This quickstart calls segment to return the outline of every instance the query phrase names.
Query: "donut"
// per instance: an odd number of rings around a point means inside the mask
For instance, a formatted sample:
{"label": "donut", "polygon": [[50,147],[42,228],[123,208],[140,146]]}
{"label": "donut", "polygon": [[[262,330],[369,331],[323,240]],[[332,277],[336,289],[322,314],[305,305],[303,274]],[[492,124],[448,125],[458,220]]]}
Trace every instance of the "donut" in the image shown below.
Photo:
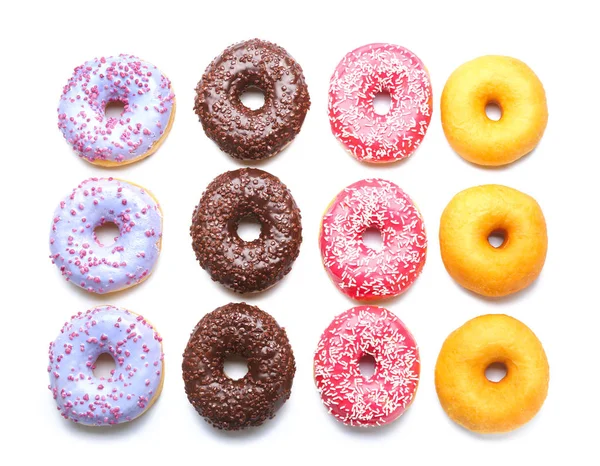
{"label": "donut", "polygon": [[[92,178],[85,180],[64,199],[55,210],[50,231],[50,257],[66,280],[90,292],[102,294],[121,290],[142,282],[150,275],[157,261],[160,252],[162,235],[162,213],[158,203],[151,193],[139,186],[116,178]],[[114,223],[119,229],[119,235],[112,246],[101,244],[95,235],[95,229],[107,223]]]}
{"label": "donut", "polygon": [[[451,333],[442,346],[435,368],[435,385],[441,405],[451,419],[468,430],[479,433],[502,433],[511,431],[527,423],[538,413],[547,396],[549,380],[549,366],[542,344],[536,336],[525,324],[510,316],[496,314],[476,317]],[[489,381],[484,373],[491,364],[502,364],[506,369],[506,376],[498,382]]]}
{"label": "donut", "polygon": [[[290,396],[295,370],[295,362],[293,352],[284,329],[280,327],[272,316],[256,307],[243,303],[230,303],[205,315],[194,329],[184,352],[182,367],[186,393],[190,403],[207,422],[218,429],[237,430],[260,425],[272,418]],[[224,362],[229,355],[239,355],[247,360],[248,372],[241,380],[232,380],[224,372]]]}
{"label": "donut", "polygon": [[[259,292],[271,287],[289,273],[298,255],[302,237],[301,214],[288,188],[276,177],[262,170],[254,168],[245,168],[224,173],[215,178],[207,187],[193,213],[190,231],[193,249],[202,268],[208,272],[213,280],[238,293]],[[248,242],[241,239],[236,232],[241,219],[254,219],[262,225],[259,239]]]}
{"label": "donut", "polygon": [[[347,425],[368,427],[387,424],[397,419],[412,403],[418,386],[420,371],[419,351],[414,338],[400,319],[386,309],[373,306],[358,306],[344,312],[336,317],[322,335],[314,357],[314,378],[323,403],[330,413],[338,420]],[[370,378],[363,376],[358,363],[365,354],[371,355],[375,361],[375,372]]]}
{"label": "donut", "polygon": [[[547,125],[548,113],[545,92],[541,82],[532,70],[523,62],[514,58],[503,56],[483,56],[463,64],[453,72],[444,87],[441,100],[441,116],[444,133],[453,150],[466,160],[472,163],[485,166],[498,166],[512,163],[532,151],[538,144]],[[501,111],[501,118],[497,121],[488,118],[485,107],[490,104],[497,105]]]}
{"label": "donut", "polygon": [[[338,65],[330,81],[328,105],[330,125],[334,135],[357,160],[365,162],[381,163],[398,161],[409,157],[420,145],[425,135],[431,119],[432,111],[432,89],[428,73],[423,63],[414,53],[403,47],[390,44],[376,43],[360,47],[347,54]],[[375,112],[374,101],[377,94],[387,93],[390,97],[390,108],[387,114],[381,115]]]}
{"label": "donut", "polygon": [[[310,99],[302,68],[282,47],[259,39],[254,39],[234,44],[229,47],[209,65],[197,86],[194,110],[198,116],[206,135],[216,143],[220,149],[234,158],[249,161],[255,161],[272,157],[284,149],[299,133],[310,105]],[[241,100],[242,93],[253,88],[260,90],[264,95],[264,103],[261,108],[253,110],[245,106]]]}
{"label": "donut", "polygon": [[[73,75],[64,87],[58,106],[58,126],[66,140],[80,157],[87,161],[100,166],[111,167],[129,164],[140,160],[154,153],[164,141],[171,128],[175,113],[175,99],[169,79],[160,72],[155,66],[132,55],[122,54],[114,57],[95,58],[74,69]],[[122,102],[125,106],[120,118],[109,117],[104,113],[108,103],[117,101]]]}
{"label": "donut", "polygon": [[[447,271],[455,281],[472,292],[489,297],[502,297],[519,291],[530,285],[539,275],[544,265],[548,243],[545,219],[540,206],[532,197],[517,190],[502,185],[484,185],[466,189],[455,196],[443,211],[440,222],[439,238],[442,259]],[[501,236],[504,240],[498,248],[490,245],[489,238],[496,235]]]}
{"label": "donut", "polygon": [[[407,290],[420,274],[426,260],[427,240],[423,220],[419,211],[408,195],[394,183],[380,179],[365,179],[352,184],[337,195],[327,209],[322,220],[319,241],[323,264],[334,284],[346,295],[357,300],[373,300],[396,296]],[[380,251],[371,248],[365,244],[362,238],[363,233],[370,228],[376,228],[381,234],[383,246]]]}
{"label": "donut", "polygon": [[[63,417],[79,424],[90,426],[102,426],[120,424],[137,418],[149,409],[158,398],[162,390],[164,374],[162,339],[150,323],[141,316],[122,308],[106,305],[75,315],[65,324],[56,340],[50,343],[48,371],[50,379],[49,388]],[[108,378],[94,376],[95,362],[101,354],[108,354],[114,358],[116,367]]]}

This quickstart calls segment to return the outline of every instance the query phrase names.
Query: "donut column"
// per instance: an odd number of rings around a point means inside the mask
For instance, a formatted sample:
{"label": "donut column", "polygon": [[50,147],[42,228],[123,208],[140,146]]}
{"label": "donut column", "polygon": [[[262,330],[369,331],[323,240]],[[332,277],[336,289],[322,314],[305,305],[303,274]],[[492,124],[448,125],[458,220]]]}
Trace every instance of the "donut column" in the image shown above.
{"label": "donut column", "polygon": [[[530,421],[538,412],[546,399],[549,381],[549,365],[541,342],[527,326],[518,320],[503,314],[478,316],[451,333],[441,348],[435,370],[436,389],[442,407],[451,419],[468,430],[479,433],[499,433],[512,431]],[[548,243],[546,222],[541,208],[534,198],[513,188],[492,184],[469,188],[455,195],[442,213],[439,233],[440,249],[444,266],[452,278],[463,287],[479,295],[496,298],[507,296],[527,288],[539,277],[545,262]],[[467,161],[483,166],[499,166],[514,162],[533,150],[539,142],[546,127],[548,116],[545,92],[539,79],[527,65],[515,58],[499,56],[484,56],[461,65],[449,78],[444,88],[441,101],[442,126],[447,139],[453,149]],[[505,369],[505,376],[497,381],[488,379],[485,370],[498,364]],[[486,106],[492,104],[498,106],[502,116],[497,122],[486,115]],[[499,239],[501,244],[492,244],[492,238]]]}
{"label": "donut column", "polygon": [[[65,419],[87,426],[109,426],[134,420],[147,411],[160,396],[164,380],[164,357],[161,337],[145,317],[116,306],[104,305],[76,314],[63,327],[59,335],[49,346],[49,386],[59,411]],[[91,293],[102,294],[117,292],[136,285],[147,279],[156,265],[162,246],[163,215],[160,205],[152,193],[137,184],[107,176],[86,178],[59,203],[52,218],[49,238],[50,258],[67,281]],[[175,100],[170,81],[154,66],[131,55],[93,59],[76,68],[63,90],[58,107],[58,126],[66,140],[80,157],[97,166],[114,168],[138,161],[154,153],[167,137],[174,119]],[[112,244],[103,245],[95,230],[107,224],[115,224],[120,232]],[[115,368],[106,376],[95,376],[97,359],[107,353],[114,360]],[[124,107],[118,117],[107,116],[107,107],[118,100]]]}
{"label": "donut column", "polygon": [[[188,400],[200,415],[216,429],[239,430],[260,425],[272,418],[290,396],[295,372],[294,355],[286,333],[271,315],[244,302],[227,304],[205,315],[192,332],[184,354],[182,370]],[[193,212],[190,229],[192,247],[199,264],[214,281],[233,291],[247,296],[272,288],[289,273],[299,253],[302,237],[301,213],[290,191],[278,177],[257,168],[242,168],[221,173],[207,186]],[[237,160],[255,161],[273,157],[287,147],[299,133],[310,105],[310,98],[301,66],[281,47],[260,38],[233,44],[215,58],[207,68],[196,88],[195,111],[207,136],[224,152]],[[242,379],[232,380],[224,371],[225,359],[235,355],[247,359],[248,371]],[[238,233],[238,225],[245,220],[252,220],[260,224],[259,238],[246,242]],[[243,105],[242,95],[251,88],[260,90],[265,98],[261,108],[253,110]]]}

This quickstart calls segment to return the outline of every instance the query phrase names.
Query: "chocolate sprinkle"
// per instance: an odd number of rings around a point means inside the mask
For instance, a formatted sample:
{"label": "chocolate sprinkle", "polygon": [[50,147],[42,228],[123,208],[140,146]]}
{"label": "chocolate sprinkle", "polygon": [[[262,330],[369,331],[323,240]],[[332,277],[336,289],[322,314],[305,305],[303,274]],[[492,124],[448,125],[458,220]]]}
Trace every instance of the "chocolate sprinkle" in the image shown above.
{"label": "chocolate sprinkle", "polygon": [[[243,303],[230,303],[204,316],[194,329],[183,355],[183,378],[188,399],[200,415],[216,428],[228,430],[237,430],[252,426],[257,426],[272,418],[289,397],[295,373],[295,360],[285,330],[280,327],[272,316],[256,307]],[[224,372],[224,363],[228,355],[240,355],[248,360],[248,372],[241,380],[231,380]]]}
{"label": "chocolate sprinkle", "polygon": [[[257,39],[253,39],[230,46],[209,65],[196,89],[195,110],[207,135],[211,139],[225,152],[237,159],[246,160],[261,160],[275,155],[294,139],[300,130],[310,105],[310,98],[301,67],[284,49],[274,44]],[[259,109],[253,110],[245,106],[240,99],[241,95],[250,88],[257,88],[263,92],[265,98],[264,105]]]}
{"label": "chocolate sprinkle", "polygon": [[[210,183],[194,211],[190,231],[193,249],[200,264],[211,275],[212,279],[239,293],[256,292],[264,290],[274,285],[290,271],[293,263],[297,257],[302,239],[301,217],[300,212],[288,188],[276,177],[262,170],[254,168],[245,168],[221,174]],[[237,235],[237,228],[241,220],[251,218],[261,223],[261,234],[255,241],[246,242]]]}

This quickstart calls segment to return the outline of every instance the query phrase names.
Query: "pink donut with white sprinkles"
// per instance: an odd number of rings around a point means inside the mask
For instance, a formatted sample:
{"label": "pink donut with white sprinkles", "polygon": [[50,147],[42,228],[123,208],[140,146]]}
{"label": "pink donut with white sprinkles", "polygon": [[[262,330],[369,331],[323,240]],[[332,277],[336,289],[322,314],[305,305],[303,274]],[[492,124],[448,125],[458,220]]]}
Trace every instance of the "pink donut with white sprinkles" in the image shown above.
{"label": "pink donut with white sprinkles", "polygon": [[[338,315],[324,332],[318,345],[314,358],[314,375],[316,384],[324,404],[333,416],[346,425],[367,427],[387,424],[397,419],[412,403],[419,383],[420,367],[419,351],[414,338],[400,319],[388,310],[379,307],[359,306]],[[375,361],[375,372],[369,379],[361,373],[359,362],[364,355],[371,355]]]}
{"label": "pink donut with white sprinkles", "polygon": [[[73,316],[69,322],[65,323],[58,337],[50,344],[48,371],[50,379],[49,388],[63,417],[80,424],[92,426],[112,425],[130,421],[140,416],[156,401],[162,389],[164,378],[162,339],[150,323],[141,316],[127,310],[108,305],[95,308]],[[94,372],[96,361],[101,354],[108,354],[115,360],[115,368],[108,377],[95,377]]]}
{"label": "pink donut with white sprinkles", "polygon": [[[347,54],[339,64],[331,78],[329,92],[329,118],[333,134],[350,152],[359,161],[378,163],[391,162],[407,158],[416,150],[423,140],[430,122],[432,113],[432,88],[428,73],[423,63],[415,54],[403,47],[390,44],[377,43],[363,46]],[[377,94],[387,93],[390,97],[390,109],[384,116],[375,112],[374,101]]]}
{"label": "pink donut with white sprinkles", "polygon": [[[58,126],[66,140],[80,157],[94,164],[108,167],[129,164],[146,157],[156,151],[168,134],[173,122],[175,111],[175,99],[169,79],[165,76],[153,65],[134,56],[122,54],[118,56],[93,59],[76,68],[73,75],[63,89],[58,108]],[[108,103],[119,101],[124,105],[124,109],[119,117],[110,117],[105,114]]]}
{"label": "pink donut with white sprinkles", "polygon": [[[110,177],[112,178],[91,178],[84,181],[67,196],[57,207],[52,219],[50,235],[50,257],[66,280],[88,291],[101,294],[118,291],[135,285],[145,280],[151,273],[159,257],[162,237],[162,213],[158,203],[151,193],[140,186]],[[113,244],[102,244],[95,233],[95,228],[112,222],[119,228],[119,236],[115,238]]]}
{"label": "pink donut with white sprinkles", "polygon": [[[364,301],[393,297],[402,294],[419,276],[426,260],[427,240],[423,220],[419,211],[408,195],[399,187],[393,183],[382,179],[365,179],[350,185],[337,195],[326,211],[322,221],[319,241],[323,264],[332,280],[341,291],[353,299]],[[382,249],[378,251],[366,245],[362,235],[368,229],[377,229],[381,235]]]}

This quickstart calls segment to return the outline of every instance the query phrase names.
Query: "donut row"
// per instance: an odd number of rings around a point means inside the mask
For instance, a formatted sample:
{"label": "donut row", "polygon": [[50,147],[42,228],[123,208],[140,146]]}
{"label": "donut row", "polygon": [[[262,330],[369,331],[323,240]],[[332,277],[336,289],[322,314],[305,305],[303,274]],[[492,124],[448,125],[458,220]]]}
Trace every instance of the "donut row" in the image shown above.
{"label": "donut row", "polygon": [[[310,105],[310,99],[302,68],[283,48],[266,41],[255,39],[231,45],[210,63],[196,88],[194,109],[206,134],[226,153],[239,160],[256,161],[271,157],[282,151],[299,133]],[[113,167],[136,162],[155,152],[169,133],[175,114],[175,99],[170,80],[153,65],[129,54],[91,60],[76,68],[64,89],[58,107],[58,125],[66,140],[81,158],[100,166]],[[330,80],[328,109],[331,132],[355,158],[363,162],[382,163],[406,159],[418,148],[426,134],[432,115],[432,89],[428,71],[420,58],[404,47],[390,44],[376,43],[360,47],[347,54],[337,66]],[[545,91],[539,79],[527,65],[514,58],[502,56],[484,56],[466,63],[453,72],[443,90],[441,101],[441,120],[446,138],[456,152],[470,162],[488,167],[511,163],[533,150],[543,135],[548,117]],[[255,88],[265,96],[261,108],[252,109],[243,104],[242,95]],[[386,114],[379,114],[374,105],[375,98],[381,94],[389,96],[390,106]],[[498,106],[502,117],[495,122],[486,115],[488,105]],[[106,115],[106,109],[117,102],[123,107],[119,117]]]}
{"label": "donut row", "polygon": [[[277,177],[257,168],[244,168],[221,174],[208,185],[193,213],[190,233],[197,260],[215,281],[238,293],[256,293],[272,287],[288,273],[298,255],[302,238],[301,213],[291,193]],[[50,257],[66,280],[88,291],[101,294],[119,291],[144,281],[153,270],[161,250],[163,214],[155,197],[143,187],[115,178],[86,179],[60,202],[53,216],[50,234]],[[427,240],[423,218],[410,197],[397,184],[381,179],[364,179],[344,188],[327,207],[321,223],[319,245],[323,264],[334,284],[347,296],[360,301],[368,301],[398,296],[408,289],[421,273],[426,260]],[[447,271],[461,286],[484,296],[505,296],[528,287],[539,276],[545,261],[547,246],[546,224],[541,208],[533,198],[514,189],[498,185],[485,185],[470,188],[457,194],[446,207],[441,217],[439,235],[441,256]],[[261,225],[259,238],[245,242],[238,234],[238,224],[245,219],[253,219]],[[97,229],[109,223],[115,224],[120,232],[112,244],[102,244],[96,234]],[[364,243],[363,234],[372,228],[381,234],[382,246],[378,251]],[[489,238],[500,235],[502,243],[493,247]]]}
{"label": "donut row", "polygon": [[[160,395],[164,379],[164,359],[161,336],[145,318],[130,311],[112,306],[101,306],[73,316],[50,345],[49,358],[50,389],[62,416],[76,423],[93,426],[114,425],[136,419],[149,409]],[[259,425],[272,418],[290,396],[296,367],[293,352],[284,329],[266,312],[245,303],[230,303],[205,315],[193,330],[183,354],[182,371],[188,400],[207,422],[219,429],[236,430]],[[528,422],[541,408],[547,393],[549,373],[547,359],[541,343],[529,328],[514,318],[504,315],[485,315],[471,320],[452,333],[443,344],[435,367],[435,383],[441,405],[455,422],[475,432],[508,432]],[[357,306],[337,316],[322,334],[314,355],[314,379],[324,405],[336,419],[349,426],[380,426],[396,420],[413,402],[420,378],[420,358],[417,343],[402,321],[387,309],[374,306]],[[242,379],[234,380],[224,373],[224,362],[230,354],[246,358],[248,371]],[[500,357],[508,369],[503,384],[495,384],[486,379],[485,369]],[[103,352],[115,359],[115,367],[107,378],[94,376],[96,360]],[[359,364],[364,354],[374,357],[375,371],[370,377],[362,372]]]}

